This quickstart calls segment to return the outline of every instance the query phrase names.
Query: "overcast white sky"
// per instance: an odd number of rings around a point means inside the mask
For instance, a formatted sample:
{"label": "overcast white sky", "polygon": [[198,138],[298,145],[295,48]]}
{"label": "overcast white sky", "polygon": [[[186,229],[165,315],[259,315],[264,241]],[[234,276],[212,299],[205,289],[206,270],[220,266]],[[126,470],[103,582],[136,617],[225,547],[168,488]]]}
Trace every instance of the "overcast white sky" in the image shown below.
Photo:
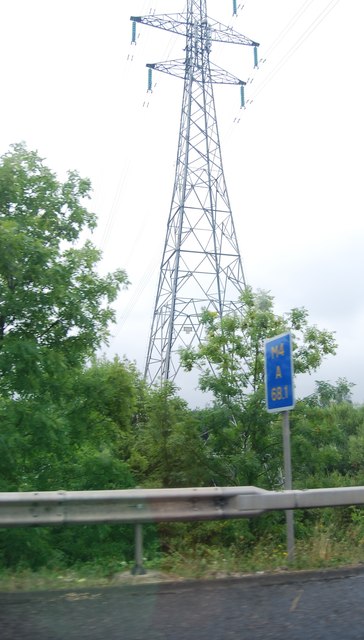
{"label": "overcast white sky", "polygon": [[[363,0],[245,0],[237,18],[232,17],[232,0],[208,0],[208,14],[260,43],[259,57],[266,61],[254,72],[252,49],[230,45],[213,45],[211,60],[245,80],[252,79],[246,89],[247,109],[240,110],[239,87],[217,87],[215,92],[225,174],[247,281],[255,288],[267,289],[274,295],[279,313],[298,305],[307,307],[312,323],[335,332],[339,345],[337,357],[331,357],[311,379],[297,379],[297,395],[311,393],[316,379],[334,381],[343,376],[356,384],[353,400],[364,403],[364,319],[363,250],[364,231],[362,170],[364,94],[362,88],[362,30],[364,10]],[[121,292],[117,304],[118,323],[107,354],[125,355],[143,370],[159,269],[173,185],[183,81],[155,72],[153,93],[148,95],[146,63],[183,57],[184,38],[151,27],[139,26],[137,45],[131,45],[131,15],[184,11],[185,0],[0,0],[0,47],[2,98],[0,109],[0,153],[5,153],[11,143],[23,140],[47,159],[48,165],[62,177],[67,169],[75,169],[91,179],[94,188],[91,206],[98,216],[100,225],[92,240],[104,251],[102,270],[125,268],[132,283],[128,292]],[[191,394],[191,402],[204,403]]]}

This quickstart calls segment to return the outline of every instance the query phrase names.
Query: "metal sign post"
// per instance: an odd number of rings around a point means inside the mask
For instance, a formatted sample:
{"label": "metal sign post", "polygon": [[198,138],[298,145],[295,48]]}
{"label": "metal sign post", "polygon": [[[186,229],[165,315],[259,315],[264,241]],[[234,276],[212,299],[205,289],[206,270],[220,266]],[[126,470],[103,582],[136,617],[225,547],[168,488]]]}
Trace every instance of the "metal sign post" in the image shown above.
{"label": "metal sign post", "polygon": [[[283,438],[284,460],[284,475],[285,479],[284,484],[286,490],[292,490],[291,456],[290,439],[289,410],[294,408],[293,364],[292,359],[292,353],[291,334],[287,333],[265,340],[265,374],[266,406],[268,412],[283,412]],[[287,547],[287,553],[289,562],[294,559],[294,524],[293,511],[286,509]]]}
{"label": "metal sign post", "polygon": [[[284,464],[285,480],[284,484],[285,490],[292,490],[291,458],[290,437],[289,412],[285,411],[283,414],[283,437],[284,459]],[[287,548],[287,556],[289,561],[293,561],[295,552],[294,529],[294,514],[292,510],[285,510],[286,522]]]}

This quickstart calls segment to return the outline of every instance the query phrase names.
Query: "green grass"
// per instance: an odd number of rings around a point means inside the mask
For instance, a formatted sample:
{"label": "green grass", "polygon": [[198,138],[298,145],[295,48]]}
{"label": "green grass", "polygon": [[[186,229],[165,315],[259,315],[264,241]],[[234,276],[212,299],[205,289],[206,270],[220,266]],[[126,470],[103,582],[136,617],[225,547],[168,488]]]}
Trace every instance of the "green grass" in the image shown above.
{"label": "green grass", "polygon": [[295,557],[293,561],[288,561],[285,545],[258,543],[250,552],[240,553],[202,547],[193,553],[189,554],[172,554],[162,559],[160,564],[161,570],[188,578],[200,578],[226,576],[237,574],[264,572],[275,572],[291,570],[304,570],[329,568],[358,565],[364,562],[364,547],[360,545],[353,546],[349,541],[337,541],[322,534],[305,541],[297,541],[295,547]]}
{"label": "green grass", "polygon": [[44,568],[34,572],[27,569],[0,571],[0,591],[20,591],[86,588],[96,586],[110,586],[130,582],[136,582],[173,579],[214,579],[242,574],[273,573],[290,570],[310,570],[358,565],[364,563],[364,539],[352,540],[349,536],[338,541],[331,529],[326,530],[318,526],[310,539],[296,541],[294,561],[288,563],[285,545],[275,543],[271,540],[254,545],[250,551],[241,552],[237,549],[224,549],[197,544],[192,551],[170,553],[166,555],[159,555],[155,560],[146,560],[144,564],[148,574],[142,578],[131,576],[132,564],[115,560],[81,564],[71,568]]}

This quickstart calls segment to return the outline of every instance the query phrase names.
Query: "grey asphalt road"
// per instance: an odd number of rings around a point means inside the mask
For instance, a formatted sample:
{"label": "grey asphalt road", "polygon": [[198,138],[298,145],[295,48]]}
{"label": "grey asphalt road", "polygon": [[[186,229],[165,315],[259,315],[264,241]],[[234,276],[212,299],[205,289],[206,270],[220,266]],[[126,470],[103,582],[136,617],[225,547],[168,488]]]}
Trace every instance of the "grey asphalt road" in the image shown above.
{"label": "grey asphalt road", "polygon": [[197,582],[148,584],[84,590],[22,593],[0,593],[0,640],[193,640],[245,640],[270,639],[341,640],[364,639],[364,568],[342,571],[302,574],[286,574]]}

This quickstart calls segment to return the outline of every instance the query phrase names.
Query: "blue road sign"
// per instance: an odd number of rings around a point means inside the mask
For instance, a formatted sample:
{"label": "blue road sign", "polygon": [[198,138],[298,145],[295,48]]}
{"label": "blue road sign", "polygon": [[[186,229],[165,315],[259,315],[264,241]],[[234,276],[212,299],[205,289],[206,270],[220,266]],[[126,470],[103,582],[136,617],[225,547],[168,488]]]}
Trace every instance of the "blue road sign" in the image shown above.
{"label": "blue road sign", "polygon": [[276,412],[289,410],[294,408],[294,394],[293,371],[291,333],[286,333],[270,338],[265,341],[265,376],[266,406],[268,412]]}

